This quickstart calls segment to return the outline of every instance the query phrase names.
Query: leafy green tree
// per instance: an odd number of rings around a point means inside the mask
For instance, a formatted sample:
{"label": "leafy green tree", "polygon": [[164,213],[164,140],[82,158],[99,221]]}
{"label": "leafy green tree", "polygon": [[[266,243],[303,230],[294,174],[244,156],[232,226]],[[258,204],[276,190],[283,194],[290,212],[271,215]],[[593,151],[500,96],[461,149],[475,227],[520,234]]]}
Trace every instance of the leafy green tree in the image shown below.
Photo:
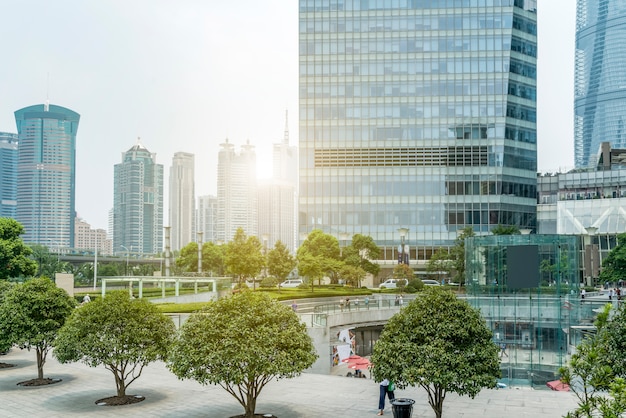
{"label": "leafy green tree", "polygon": [[306,328],[291,309],[262,293],[244,292],[209,304],[201,311],[192,315],[181,328],[179,339],[174,344],[168,362],[169,369],[181,379],[193,379],[202,384],[218,384],[238,401],[244,409],[246,418],[254,417],[257,398],[265,386],[273,379],[292,378],[311,366],[317,357],[311,339],[306,332]]}
{"label": "leafy green tree", "polygon": [[312,290],[314,290],[314,280],[320,281],[325,275],[331,277],[336,283],[336,275],[344,264],[340,260],[340,253],[339,242],[334,236],[327,234],[317,228],[311,232],[306,239],[298,249],[296,257],[298,262],[298,269],[300,274],[308,278],[311,282]]}
{"label": "leafy green tree", "polygon": [[198,242],[191,242],[180,250],[180,253],[175,262],[177,267],[186,272],[198,272]]}
{"label": "leafy green tree", "polygon": [[448,251],[442,248],[438,248],[432,256],[428,261],[427,266],[427,272],[435,274],[439,282],[446,276],[450,276],[451,271],[454,267],[454,263]]}
{"label": "leafy green tree", "polygon": [[99,263],[98,270],[98,276],[123,276],[124,272],[125,264],[121,263]]}
{"label": "leafy green tree", "polygon": [[377,382],[387,378],[401,388],[418,385],[427,391],[430,404],[437,418],[442,418],[443,403],[448,392],[475,397],[482,388],[492,388],[496,386],[496,379],[500,377],[500,367],[498,353],[498,348],[492,339],[492,333],[478,311],[470,306],[468,302],[457,298],[452,292],[441,287],[428,287],[420,298],[417,298],[389,320],[374,348],[372,362],[377,366],[372,370]]}
{"label": "leafy green tree", "polygon": [[401,291],[403,291],[406,283],[410,282],[415,277],[413,269],[409,266],[403,263],[402,264],[398,264],[394,267],[392,275],[394,279],[399,279],[403,281],[397,282],[397,288]]}
{"label": "leafy green tree", "polygon": [[[378,260],[381,256],[381,250],[375,243],[371,237],[359,234],[355,234],[352,238],[351,245],[344,248],[342,253],[344,262],[349,265],[360,268],[366,272],[372,274],[372,276],[376,277],[380,271],[380,266],[376,263],[374,263],[370,260]],[[360,282],[356,286],[360,286]]]}
{"label": "leafy green tree", "polygon": [[346,264],[339,269],[339,275],[345,282],[351,284],[349,285],[360,287],[361,282],[365,277],[366,273],[367,272],[360,267]]}
{"label": "leafy green tree", "polygon": [[165,360],[170,346],[174,340],[176,331],[173,322],[158,310],[156,306],[144,299],[131,299],[127,291],[114,291],[107,294],[105,298],[99,298],[82,306],[74,312],[59,332],[54,345],[54,356],[62,363],[75,362],[79,361],[91,367],[102,365],[114,375],[118,397],[125,397],[127,387],[137,379],[146,365],[157,360]]}
{"label": "leafy green tree", "polygon": [[242,228],[238,228],[232,241],[227,244],[225,259],[225,265],[228,272],[236,276],[240,285],[244,282],[246,278],[254,278],[260,274],[265,264],[265,259],[262,253],[262,245],[258,238],[254,236],[247,236]]}
{"label": "leafy green tree", "polygon": [[76,303],[64,290],[59,288],[49,278],[36,278],[14,286],[9,291],[5,293],[3,302],[0,306],[0,327],[3,335],[0,339],[17,345],[22,349],[35,349],[37,361],[38,377],[39,381],[44,378],[43,368],[48,354],[55,340],[58,331],[74,310]]}
{"label": "leafy green tree", "polygon": [[[10,350],[13,344],[8,335],[3,328],[0,327],[0,353],[4,353]],[[10,291],[13,285],[13,284],[9,282],[4,280],[0,280],[0,305],[2,305],[6,293]]]}
{"label": "leafy green tree", "polygon": [[466,265],[465,262],[465,239],[476,235],[472,227],[465,227],[460,233],[455,240],[455,244],[451,249],[451,256],[453,261],[455,274],[454,281],[460,284],[464,284],[465,282]]}
{"label": "leafy green tree", "polygon": [[31,259],[32,249],[25,244],[20,237],[24,230],[23,226],[18,222],[10,218],[0,218],[0,280],[25,276],[33,276],[37,271],[37,262]]}
{"label": "leafy green tree", "polygon": [[278,239],[273,249],[269,251],[267,258],[268,272],[277,278],[281,282],[285,280],[293,269],[296,267],[297,263],[295,258],[289,251],[285,245]]}
{"label": "leafy green tree", "polygon": [[31,258],[38,264],[37,272],[34,274],[38,277],[43,276],[53,278],[57,272],[62,273],[73,273],[73,266],[67,262],[60,261],[58,254],[51,254],[48,247],[41,245],[35,244],[31,246],[32,251]]}
{"label": "leafy green tree", "polygon": [[626,233],[617,235],[617,240],[618,244],[612,249],[602,263],[602,269],[600,273],[600,278],[601,282],[615,283],[626,278]]}
{"label": "leafy green tree", "polygon": [[493,235],[518,235],[520,234],[520,230],[518,226],[505,226],[500,224],[490,230]]}
{"label": "leafy green tree", "polygon": [[227,246],[223,245],[218,245],[212,242],[207,242],[203,244],[202,254],[203,260],[202,258],[203,271],[209,272],[209,276],[215,276],[222,277],[225,273],[225,255]]}

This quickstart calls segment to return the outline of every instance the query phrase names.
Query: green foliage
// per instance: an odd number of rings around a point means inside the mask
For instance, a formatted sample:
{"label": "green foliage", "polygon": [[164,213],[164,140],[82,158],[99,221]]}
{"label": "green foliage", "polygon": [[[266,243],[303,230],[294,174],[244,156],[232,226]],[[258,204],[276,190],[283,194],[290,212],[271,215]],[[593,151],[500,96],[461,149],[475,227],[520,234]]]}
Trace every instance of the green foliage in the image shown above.
{"label": "green foliage", "polygon": [[626,233],[617,235],[617,239],[618,245],[609,252],[608,256],[603,259],[602,266],[602,270],[600,273],[600,278],[601,282],[605,282],[614,283],[624,279],[626,276]]}
{"label": "green foliage", "polygon": [[41,245],[35,244],[31,246],[31,259],[37,263],[37,270],[35,274],[38,277],[54,277],[56,272],[65,273],[73,273],[73,267],[69,262],[61,262],[57,254],[51,254],[48,247]]}
{"label": "green foliage", "polygon": [[500,224],[489,231],[494,235],[518,235],[520,234],[520,230],[518,226],[505,226]]}
{"label": "green foliage", "polygon": [[24,244],[20,236],[24,231],[23,226],[18,222],[10,218],[0,218],[0,280],[4,280],[24,276],[31,276],[35,274],[37,270],[37,262],[28,257],[32,254],[32,249]]}
{"label": "green foliage", "polygon": [[265,259],[262,253],[262,246],[258,238],[254,236],[247,237],[243,229],[238,228],[232,241],[227,244],[225,255],[225,262],[226,270],[231,274],[237,276],[239,283],[243,282],[247,278],[253,278],[259,275],[265,263]]}
{"label": "green foliage", "polygon": [[140,376],[144,366],[156,360],[166,360],[168,349],[174,340],[175,327],[172,321],[160,312],[158,308],[145,299],[131,299],[127,291],[110,292],[105,298],[99,298],[90,302],[75,310],[58,334],[55,344],[54,356],[62,363],[79,361],[91,367],[103,365],[114,374],[118,396],[125,396],[126,388]]}
{"label": "green foliage", "polygon": [[260,287],[263,288],[271,288],[275,287],[279,284],[279,280],[276,277],[270,276],[263,278],[260,283]]}
{"label": "green foliage", "polygon": [[353,286],[359,287],[361,281],[365,278],[366,272],[361,267],[349,265],[345,264],[347,265],[342,266],[339,272],[339,277],[349,284]]}
{"label": "green foliage", "polygon": [[402,291],[405,286],[405,283],[407,283],[415,278],[414,272],[408,265],[404,264],[398,264],[394,267],[392,275],[394,279],[403,279],[407,282],[401,281],[397,283],[397,287]]}
{"label": "green foliage", "polygon": [[407,293],[415,293],[424,289],[425,285],[424,284],[421,280],[417,278],[414,278],[408,282],[408,284],[405,289]]}
{"label": "green foliage", "polygon": [[297,253],[298,269],[300,275],[308,278],[313,290],[314,280],[320,281],[326,275],[333,278],[333,282],[336,283],[336,275],[344,264],[339,260],[340,252],[339,243],[335,237],[316,229],[311,232],[306,239],[298,249]]}
{"label": "green foliage", "polygon": [[455,272],[454,281],[460,284],[465,284],[465,274],[466,270],[465,259],[465,239],[471,237],[476,236],[472,227],[465,227],[460,233],[455,240],[455,245],[451,249],[451,259],[452,257]]}
{"label": "green foliage", "polygon": [[180,336],[174,345],[168,363],[170,370],[181,379],[193,379],[202,384],[218,384],[239,401],[248,417],[253,417],[257,398],[266,384],[274,379],[295,377],[313,364],[317,356],[305,326],[291,309],[261,293],[245,292],[209,304],[200,312],[191,316],[181,329]]}
{"label": "green foliage", "polygon": [[607,364],[609,364],[614,374],[619,377],[626,378],[626,311],[622,302],[617,311],[601,329],[600,336],[603,349],[604,359]]}
{"label": "green foliage", "polygon": [[17,345],[23,349],[35,349],[37,357],[38,378],[43,380],[43,368],[47,355],[53,344],[59,330],[73,311],[76,305],[75,301],[64,290],[57,287],[53,282],[46,278],[36,278],[14,286],[4,293],[4,299],[0,305],[0,346]]}
{"label": "green foliage", "polygon": [[293,271],[297,264],[295,257],[291,254],[285,245],[280,240],[275,243],[274,247],[267,255],[268,273],[278,278],[277,283],[286,280],[291,271]]}
{"label": "green foliage", "polygon": [[424,291],[422,298],[417,298],[389,320],[374,348],[372,361],[376,366],[373,370],[374,377],[379,381],[386,378],[394,382],[400,388],[419,385],[427,391],[430,404],[438,418],[442,416],[443,402],[448,391],[474,398],[482,388],[494,388],[500,375],[498,348],[492,339],[492,333],[478,311],[470,306],[466,301],[457,298],[452,292],[440,287],[430,287]]}
{"label": "green foliage", "polygon": [[[211,273],[209,275],[223,276],[225,269],[224,263],[226,246],[221,245],[217,245],[212,242],[205,242],[202,246],[202,271]],[[191,242],[181,249],[175,263],[177,268],[184,272],[198,272],[198,243]]]}
{"label": "green foliage", "polygon": [[371,237],[359,234],[355,234],[352,238],[351,245],[346,247],[342,250],[344,262],[349,265],[360,268],[366,272],[371,274],[375,277],[377,276],[380,270],[380,266],[377,264],[370,261],[371,260],[378,260],[381,256],[381,249],[376,244]]}
{"label": "green foliage", "polygon": [[454,267],[454,262],[451,255],[444,248],[438,248],[432,256],[428,261],[427,266],[427,271],[431,273],[437,273],[437,281],[441,282],[441,281],[445,276],[449,276]]}

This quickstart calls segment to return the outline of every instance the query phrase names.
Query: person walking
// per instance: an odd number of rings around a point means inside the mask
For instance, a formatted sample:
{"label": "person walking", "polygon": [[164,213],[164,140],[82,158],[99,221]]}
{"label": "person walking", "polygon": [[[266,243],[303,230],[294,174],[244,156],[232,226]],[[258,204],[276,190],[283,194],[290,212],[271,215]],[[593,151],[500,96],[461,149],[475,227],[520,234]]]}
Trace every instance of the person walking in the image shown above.
{"label": "person walking", "polygon": [[384,415],[385,401],[385,396],[387,396],[390,402],[395,399],[394,390],[395,389],[393,383],[388,380],[389,379],[384,379],[379,386],[379,402],[378,407],[379,411],[376,415],[380,416]]}
{"label": "person walking", "polygon": [[293,300],[292,304],[291,305],[292,310],[295,312],[297,312],[298,306],[296,302],[296,300]]}

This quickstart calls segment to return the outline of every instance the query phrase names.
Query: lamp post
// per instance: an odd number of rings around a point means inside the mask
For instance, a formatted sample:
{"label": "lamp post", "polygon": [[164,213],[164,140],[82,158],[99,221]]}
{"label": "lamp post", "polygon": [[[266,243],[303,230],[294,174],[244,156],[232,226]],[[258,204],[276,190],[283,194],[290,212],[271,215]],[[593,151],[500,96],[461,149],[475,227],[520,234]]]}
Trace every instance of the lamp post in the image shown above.
{"label": "lamp post", "polygon": [[202,254],[203,236],[203,232],[197,232],[198,244],[198,274],[202,273]]}
{"label": "lamp post", "polygon": [[398,264],[404,264],[409,265],[409,259],[405,246],[405,239],[410,229],[402,227],[404,228],[399,228],[398,231],[400,235],[401,240],[401,244],[399,248]]}
{"label": "lamp post", "polygon": [[[268,249],[267,251],[268,246],[269,234],[265,233],[266,234],[262,234],[262,239],[264,247],[264,267],[265,265],[264,272],[264,277],[267,277],[267,267],[268,261],[267,257]],[[256,281],[253,281],[253,290],[255,290],[255,287]]]}
{"label": "lamp post", "polygon": [[593,239],[598,229],[597,227],[590,226],[585,228],[586,233],[585,238],[585,258],[587,259],[588,254],[588,262],[589,263],[585,262],[585,266],[589,265],[589,274],[588,276],[589,280],[587,284],[589,286],[593,286],[595,272],[594,267],[595,249]]}
{"label": "lamp post", "polygon": [[125,270],[126,276],[129,276],[128,272],[129,266],[129,251],[127,247],[123,245],[120,245],[121,248],[125,249],[126,253],[126,272]]}
{"label": "lamp post", "polygon": [[98,262],[98,230],[96,230],[95,237],[95,241],[94,262],[94,273],[93,286],[93,290],[96,290],[97,286],[97,282]]}

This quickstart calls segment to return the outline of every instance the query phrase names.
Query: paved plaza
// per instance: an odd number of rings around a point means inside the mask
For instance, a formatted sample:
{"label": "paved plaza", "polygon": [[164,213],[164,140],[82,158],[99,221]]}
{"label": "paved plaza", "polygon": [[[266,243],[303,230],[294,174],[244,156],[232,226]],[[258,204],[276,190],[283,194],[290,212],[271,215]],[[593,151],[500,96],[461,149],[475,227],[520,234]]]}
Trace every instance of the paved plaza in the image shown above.
{"label": "paved plaza", "polygon": [[[16,383],[36,377],[35,353],[14,348],[9,354],[0,357],[1,362],[16,364],[13,368],[0,369],[0,417],[79,417],[206,417],[225,418],[243,413],[243,409],[234,398],[218,386],[203,386],[193,381],[180,381],[160,363],[151,364],[144,371],[141,377],[130,386],[127,393],[146,396],[144,402],[123,406],[96,406],[94,402],[99,399],[115,395],[114,375],[102,367],[92,368],[76,363],[61,365],[53,358],[49,358],[44,368],[45,377],[62,379],[61,383],[40,387],[20,387]],[[371,379],[357,379],[334,375],[304,374],[297,378],[272,382],[265,387],[258,400],[256,413],[273,413],[280,418],[303,417],[376,417],[379,386]],[[560,417],[575,406],[574,394],[524,388],[517,389],[485,390],[475,399],[448,394],[444,406],[444,417],[470,417],[491,418],[514,417],[553,418]],[[396,390],[396,397],[407,397],[416,401],[412,417],[434,417],[423,389]],[[384,416],[393,416],[389,403]]]}

